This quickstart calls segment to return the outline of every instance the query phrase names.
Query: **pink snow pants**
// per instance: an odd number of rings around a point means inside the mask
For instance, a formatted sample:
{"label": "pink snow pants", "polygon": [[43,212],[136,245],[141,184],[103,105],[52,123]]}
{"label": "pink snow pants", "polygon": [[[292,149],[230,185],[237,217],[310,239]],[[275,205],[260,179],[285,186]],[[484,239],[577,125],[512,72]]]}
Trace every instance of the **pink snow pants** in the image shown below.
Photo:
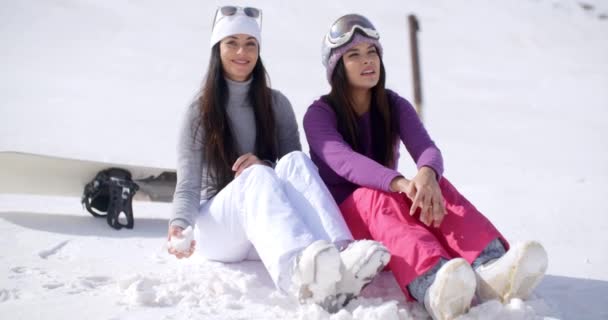
{"label": "pink snow pants", "polygon": [[412,203],[405,194],[387,192],[363,187],[356,190],[345,200],[339,206],[347,224],[355,239],[372,239],[383,243],[392,254],[389,267],[408,300],[413,300],[407,288],[409,283],[433,267],[441,257],[448,259],[462,257],[471,264],[492,240],[499,238],[508,250],[508,244],[504,238],[488,219],[481,214],[468,200],[464,198],[446,178],[442,178],[439,183],[447,213],[439,228],[425,226],[419,219],[420,209],[412,216],[408,215]]}

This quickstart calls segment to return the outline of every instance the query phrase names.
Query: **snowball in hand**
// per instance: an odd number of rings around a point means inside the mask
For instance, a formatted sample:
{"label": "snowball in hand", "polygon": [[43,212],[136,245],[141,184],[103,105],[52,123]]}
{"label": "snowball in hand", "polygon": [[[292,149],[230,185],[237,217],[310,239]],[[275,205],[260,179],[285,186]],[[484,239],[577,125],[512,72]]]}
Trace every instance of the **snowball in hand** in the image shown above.
{"label": "snowball in hand", "polygon": [[185,253],[189,251],[191,246],[191,243],[193,239],[193,231],[191,226],[188,226],[187,228],[182,231],[182,237],[172,236],[169,242],[169,247],[174,249],[179,252]]}

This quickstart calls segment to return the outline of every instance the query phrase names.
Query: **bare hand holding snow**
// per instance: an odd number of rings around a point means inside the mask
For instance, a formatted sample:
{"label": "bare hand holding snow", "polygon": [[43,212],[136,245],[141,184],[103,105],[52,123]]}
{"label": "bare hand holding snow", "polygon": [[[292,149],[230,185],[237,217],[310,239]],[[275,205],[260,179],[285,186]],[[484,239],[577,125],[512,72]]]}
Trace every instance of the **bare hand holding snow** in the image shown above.
{"label": "bare hand holding snow", "polygon": [[171,236],[171,237],[168,243],[168,248],[171,249],[171,248],[181,253],[189,253],[191,248],[191,244],[193,240],[193,231],[191,226],[189,226],[183,230],[180,237],[175,236]]}

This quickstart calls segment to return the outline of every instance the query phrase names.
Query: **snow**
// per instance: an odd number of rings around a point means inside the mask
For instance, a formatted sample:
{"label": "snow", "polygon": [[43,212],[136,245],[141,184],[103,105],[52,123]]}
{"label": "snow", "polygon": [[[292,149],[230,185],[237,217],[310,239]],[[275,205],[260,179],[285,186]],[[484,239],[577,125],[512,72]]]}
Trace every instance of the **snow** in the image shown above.
{"label": "snow", "polygon": [[[426,126],[444,153],[447,177],[513,242],[535,238],[544,244],[549,256],[548,274],[529,301],[512,300],[506,306],[493,301],[474,307],[464,319],[608,319],[608,203],[604,202],[608,189],[608,2],[599,0],[437,1],[279,1],[233,2],[263,8],[262,56],[274,86],[291,100],[299,122],[311,101],[329,90],[320,61],[320,41],[330,22],[343,13],[360,12],[372,19],[382,36],[388,86],[406,97],[412,98],[406,15],[415,12],[421,24],[420,43]],[[0,148],[123,163],[165,167],[175,166],[174,148],[180,116],[201,82],[208,58],[211,18],[217,5],[227,2],[185,0],[171,5],[164,1],[25,0],[3,2],[0,12],[0,65]],[[198,256],[179,261],[166,253],[166,226],[169,204],[135,203],[135,229],[115,231],[102,219],[94,219],[79,206],[79,199],[0,194],[0,319],[187,319],[425,319],[426,313],[419,305],[405,302],[390,273],[384,273],[365,289],[363,297],[333,316],[314,306],[303,306],[277,293],[259,261],[225,265],[206,261]],[[414,171],[409,159],[404,155],[399,166],[407,176]]]}

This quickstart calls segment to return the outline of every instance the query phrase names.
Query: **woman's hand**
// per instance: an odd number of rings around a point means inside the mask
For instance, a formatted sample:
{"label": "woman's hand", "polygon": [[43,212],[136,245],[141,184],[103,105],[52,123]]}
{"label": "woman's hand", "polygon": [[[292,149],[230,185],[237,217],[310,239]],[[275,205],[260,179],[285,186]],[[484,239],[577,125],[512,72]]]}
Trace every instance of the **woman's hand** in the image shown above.
{"label": "woman's hand", "polygon": [[417,174],[412,180],[409,187],[412,190],[407,194],[415,194],[415,197],[412,199],[413,203],[410,210],[410,214],[413,215],[417,208],[421,209],[420,219],[425,225],[430,226],[432,223],[434,227],[439,227],[446,213],[443,197],[440,190],[435,171],[428,167],[422,167]]}
{"label": "woman's hand", "polygon": [[264,164],[266,163],[258,159],[255,155],[251,153],[247,153],[239,157],[235,162],[232,167],[232,170],[235,171],[235,177],[237,177],[246,169],[252,165],[257,164]]}
{"label": "woman's hand", "polygon": [[400,192],[405,193],[412,202],[410,210],[410,215],[414,214],[419,207],[421,210],[420,219],[425,225],[430,226],[431,224],[435,227],[439,227],[446,213],[443,197],[436,178],[436,173],[430,168],[426,167],[422,167],[411,181],[401,177],[395,178],[391,183],[391,189],[396,192]]}
{"label": "woman's hand", "polygon": [[[174,248],[170,247],[168,249],[169,254],[175,255],[178,259],[187,258],[191,256],[195,250],[196,242],[197,241],[193,240],[191,242],[190,248],[188,251],[184,252],[175,250]],[[184,229],[178,226],[170,226],[168,232],[168,236],[167,240],[169,244],[171,240],[171,237],[176,237],[180,238],[184,236],[182,236],[182,232]]]}

